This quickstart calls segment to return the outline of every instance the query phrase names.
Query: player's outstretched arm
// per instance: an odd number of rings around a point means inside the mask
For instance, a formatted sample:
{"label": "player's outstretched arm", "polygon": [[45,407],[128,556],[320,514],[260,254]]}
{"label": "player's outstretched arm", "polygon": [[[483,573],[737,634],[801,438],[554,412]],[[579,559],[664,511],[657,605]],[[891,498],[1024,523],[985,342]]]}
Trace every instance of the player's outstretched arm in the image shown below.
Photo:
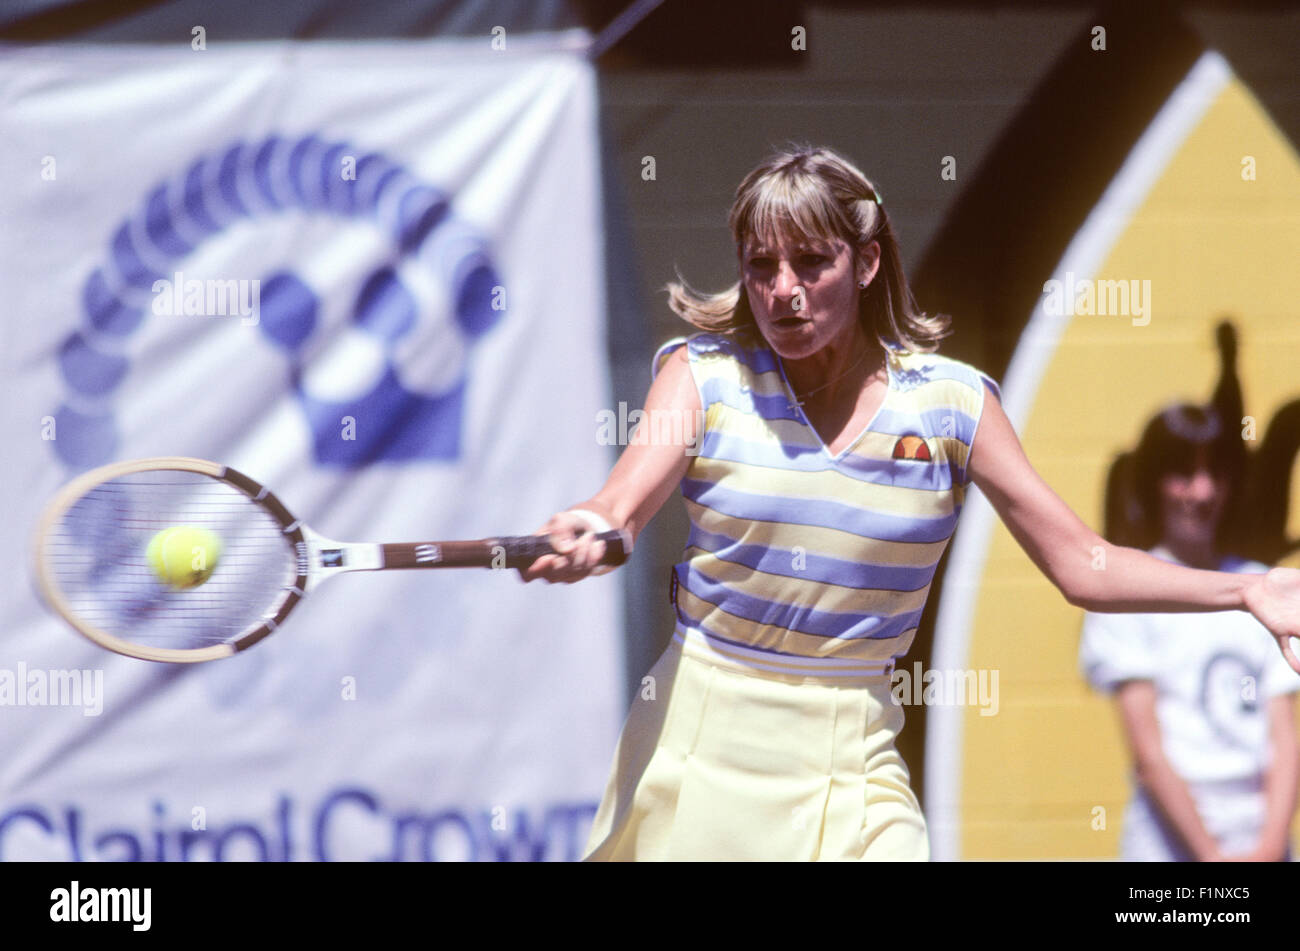
{"label": "player's outstretched arm", "polygon": [[1111,544],[1086,525],[1033,469],[1001,404],[988,392],[969,463],[972,479],[988,499],[1013,536],[1046,577],[1054,583],[1071,604],[1101,613],[1192,612],[1247,609],[1273,634],[1291,667],[1300,673],[1300,663],[1288,640],[1300,636],[1300,571],[1276,567],[1267,574],[1248,575],[1193,569],[1174,565],[1136,549]]}
{"label": "player's outstretched arm", "polygon": [[544,556],[519,573],[525,581],[540,579],[570,583],[590,575],[603,555],[604,543],[591,541],[593,519],[573,514],[573,509],[585,510],[615,528],[625,528],[636,538],[675,489],[685,474],[704,431],[699,393],[689,367],[685,347],[680,347],[667,358],[647,393],[642,421],[601,489],[595,496],[553,516],[539,531],[550,535],[559,554]]}

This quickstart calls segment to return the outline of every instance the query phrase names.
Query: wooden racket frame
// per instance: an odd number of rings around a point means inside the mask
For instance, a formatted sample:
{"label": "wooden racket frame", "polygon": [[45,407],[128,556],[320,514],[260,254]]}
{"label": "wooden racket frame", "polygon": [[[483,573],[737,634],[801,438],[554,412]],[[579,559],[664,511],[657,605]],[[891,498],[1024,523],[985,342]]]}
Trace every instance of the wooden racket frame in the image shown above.
{"label": "wooden racket frame", "polygon": [[[238,471],[206,460],[188,457],[157,457],[110,464],[87,472],[68,483],[51,500],[38,522],[34,547],[38,588],[46,603],[77,631],[100,646],[120,654],[146,660],[167,663],[197,663],[229,657],[252,646],[276,630],[306,593],[308,582],[306,543],[301,525],[266,487]],[[76,615],[53,583],[47,544],[52,529],[71,507],[98,485],[122,476],[157,470],[189,471],[205,475],[231,486],[267,512],[280,526],[291,554],[296,554],[297,575],[292,586],[287,587],[260,622],[249,626],[232,641],[197,649],[154,648],[123,640],[100,629]]]}
{"label": "wooden racket frame", "polygon": [[[233,468],[202,459],[187,457],[156,457],[109,464],[87,472],[70,481],[52,498],[38,521],[33,546],[37,586],[46,603],[78,632],[100,646],[117,653],[149,661],[169,663],[196,663],[226,658],[251,647],[278,629],[311,588],[325,579],[341,572],[392,569],[476,567],[515,568],[531,564],[537,558],[554,551],[546,536],[505,536],[478,540],[380,544],[339,542],[323,537],[298,520],[266,486]],[[235,489],[275,519],[296,566],[296,576],[258,622],[249,625],[231,641],[201,649],[151,648],[123,640],[85,621],[73,611],[54,583],[48,543],[53,527],[82,498],[100,484],[127,475],[160,470],[192,472],[208,476]],[[621,565],[632,551],[632,536],[625,528],[596,534],[606,544],[602,565]]]}

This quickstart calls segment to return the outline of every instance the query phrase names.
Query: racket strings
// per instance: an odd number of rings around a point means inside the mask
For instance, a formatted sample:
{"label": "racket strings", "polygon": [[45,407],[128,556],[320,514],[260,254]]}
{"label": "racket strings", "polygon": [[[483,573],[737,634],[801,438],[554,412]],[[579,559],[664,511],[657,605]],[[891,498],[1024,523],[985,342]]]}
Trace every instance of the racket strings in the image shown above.
{"label": "racket strings", "polygon": [[[123,475],[96,486],[75,502],[52,528],[46,547],[47,574],[75,620],[117,638],[153,648],[194,649],[233,640],[268,616],[297,578],[296,556],[274,517],[232,486],[201,473],[163,470]],[[203,528],[217,536],[221,547],[209,579],[193,588],[179,589],[161,579],[147,556],[150,543],[159,532],[176,527]]]}

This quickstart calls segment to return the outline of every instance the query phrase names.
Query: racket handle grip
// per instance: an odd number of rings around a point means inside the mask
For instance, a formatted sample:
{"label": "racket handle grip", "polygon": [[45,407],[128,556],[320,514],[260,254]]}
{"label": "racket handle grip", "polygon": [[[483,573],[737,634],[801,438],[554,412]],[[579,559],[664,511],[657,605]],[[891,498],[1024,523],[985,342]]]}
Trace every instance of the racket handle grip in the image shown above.
{"label": "racket handle grip", "polygon": [[[506,566],[510,568],[526,568],[542,556],[555,553],[554,549],[546,535],[532,535],[500,538],[499,542],[505,549]],[[595,539],[605,542],[605,552],[599,563],[603,565],[617,566],[625,563],[632,549],[631,535],[624,529],[617,529],[596,534]]]}

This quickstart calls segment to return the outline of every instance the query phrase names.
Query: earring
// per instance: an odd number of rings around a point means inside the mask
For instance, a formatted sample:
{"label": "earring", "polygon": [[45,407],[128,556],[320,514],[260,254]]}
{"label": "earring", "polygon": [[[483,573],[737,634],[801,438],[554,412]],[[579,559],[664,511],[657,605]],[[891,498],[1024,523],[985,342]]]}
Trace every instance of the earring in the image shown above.
{"label": "earring", "polygon": [[868,281],[863,280],[858,282],[859,289],[865,289],[868,285]]}

